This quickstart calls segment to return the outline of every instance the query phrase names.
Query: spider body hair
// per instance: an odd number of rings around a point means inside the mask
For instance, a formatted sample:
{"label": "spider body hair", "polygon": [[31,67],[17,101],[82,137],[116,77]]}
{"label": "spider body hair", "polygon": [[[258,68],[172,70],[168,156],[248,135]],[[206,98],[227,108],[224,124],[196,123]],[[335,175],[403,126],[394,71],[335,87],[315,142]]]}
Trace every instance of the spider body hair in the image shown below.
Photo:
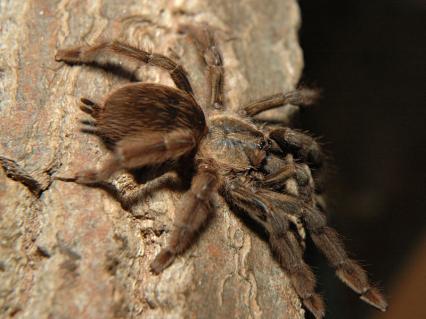
{"label": "spider body hair", "polygon": [[325,309],[322,299],[315,291],[316,282],[314,274],[303,259],[305,239],[308,235],[334,268],[337,276],[366,302],[383,311],[387,308],[386,300],[377,289],[369,283],[366,273],[355,261],[349,258],[336,231],[326,224],[325,205],[321,196],[325,156],[317,141],[305,133],[273,123],[253,121],[253,117],[261,112],[291,103],[302,106],[311,104],[318,96],[315,90],[301,88],[290,92],[275,94],[258,100],[241,107],[239,112],[227,112],[223,89],[224,77],[223,58],[211,29],[207,26],[180,26],[180,31],[188,34],[196,46],[207,70],[209,88],[207,105],[202,107],[198,104],[184,68],[165,56],[138,49],[116,41],[62,50],[57,53],[56,60],[71,64],[91,64],[106,68],[112,62],[129,60],[137,64],[148,64],[168,71],[177,88],[151,83],[131,83],[113,91],[101,105],[83,97],[80,109],[90,115],[92,120],[84,120],[82,132],[98,136],[111,154],[101,169],[83,171],[70,178],[56,176],[56,180],[71,181],[83,184],[95,184],[104,181],[118,171],[124,170],[133,174],[136,180],[146,182],[174,169],[181,179],[190,179],[190,186],[179,203],[174,227],[168,242],[151,264],[152,271],[158,274],[173,263],[174,258],[188,249],[202,226],[214,212],[213,194],[220,194],[232,209],[240,211],[261,226],[267,234],[271,248],[279,263],[287,273],[296,292],[305,306],[317,319],[324,317]]}

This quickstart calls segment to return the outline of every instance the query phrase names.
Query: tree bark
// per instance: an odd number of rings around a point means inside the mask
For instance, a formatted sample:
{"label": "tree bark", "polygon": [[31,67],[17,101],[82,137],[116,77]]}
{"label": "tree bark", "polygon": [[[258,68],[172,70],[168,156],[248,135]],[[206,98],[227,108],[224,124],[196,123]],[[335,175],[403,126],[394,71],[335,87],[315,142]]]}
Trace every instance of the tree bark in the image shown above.
{"label": "tree bark", "polygon": [[[233,108],[254,98],[294,88],[299,78],[303,63],[297,37],[300,18],[296,0],[254,1],[160,0],[90,1],[64,0],[24,0],[0,2],[0,109],[2,121],[0,129],[0,158],[3,168],[0,173],[0,317],[39,318],[303,318],[304,311],[284,272],[273,258],[267,243],[254,233],[228,209],[221,198],[216,198],[216,214],[194,245],[158,277],[150,272],[149,264],[165,243],[173,223],[175,205],[181,194],[163,189],[151,192],[135,205],[123,208],[119,198],[142,190],[126,174],[115,177],[113,184],[120,192],[115,198],[100,189],[51,180],[54,175],[67,175],[102,162],[107,153],[96,139],[79,133],[79,121],[84,115],[77,109],[80,96],[100,100],[112,89],[127,82],[123,78],[85,66],[70,67],[54,61],[56,50],[84,42],[93,43],[101,39],[121,39],[133,45],[169,55],[181,62],[188,71],[201,105],[206,88],[201,65],[190,42],[176,31],[178,24],[206,22],[217,30],[226,69],[226,103]],[[138,71],[143,80],[173,85],[167,74],[154,68],[143,67]],[[286,121],[289,115],[276,111],[266,115]]]}

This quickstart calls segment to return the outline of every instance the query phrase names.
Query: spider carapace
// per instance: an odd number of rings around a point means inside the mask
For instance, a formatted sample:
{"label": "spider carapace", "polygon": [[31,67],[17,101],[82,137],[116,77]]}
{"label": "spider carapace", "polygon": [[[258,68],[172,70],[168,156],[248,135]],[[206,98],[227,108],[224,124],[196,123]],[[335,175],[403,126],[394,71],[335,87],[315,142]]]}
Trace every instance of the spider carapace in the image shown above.
{"label": "spider carapace", "polygon": [[[325,206],[321,197],[324,156],[321,148],[314,138],[299,131],[274,123],[255,121],[253,117],[264,111],[289,104],[308,105],[314,101],[317,95],[315,90],[303,88],[266,97],[243,106],[237,112],[227,111],[223,92],[224,74],[223,60],[213,30],[205,25],[200,26],[186,25],[180,27],[180,32],[187,34],[196,46],[205,65],[209,86],[209,92],[206,105],[202,107],[197,103],[187,74],[183,67],[164,55],[147,52],[119,42],[106,42],[91,46],[84,46],[58,51],[55,59],[70,64],[89,64],[107,68],[118,61],[152,65],[168,71],[177,88],[151,83],[131,83],[117,89],[99,104],[86,98],[81,99],[81,109],[93,118],[83,121],[82,132],[97,135],[110,152],[110,156],[100,170],[88,170],[80,172],[71,178],[59,177],[55,179],[87,184],[104,181],[120,169],[136,175],[144,174],[144,169],[162,168],[162,173],[171,169],[190,181],[189,190],[183,194],[176,216],[175,227],[170,235],[168,243],[151,264],[152,270],[158,274],[171,264],[176,256],[182,253],[190,246],[201,227],[213,212],[213,193],[220,193],[233,211],[242,212],[265,229],[269,239],[270,246],[282,268],[286,271],[296,292],[307,309],[317,318],[323,318],[325,311],[322,299],[315,291],[315,276],[303,259],[305,240],[307,234],[335,269],[337,276],[366,302],[384,311],[388,305],[379,290],[370,284],[364,270],[353,260],[349,258],[336,231],[327,225],[324,212]],[[117,63],[122,67],[126,64]]]}

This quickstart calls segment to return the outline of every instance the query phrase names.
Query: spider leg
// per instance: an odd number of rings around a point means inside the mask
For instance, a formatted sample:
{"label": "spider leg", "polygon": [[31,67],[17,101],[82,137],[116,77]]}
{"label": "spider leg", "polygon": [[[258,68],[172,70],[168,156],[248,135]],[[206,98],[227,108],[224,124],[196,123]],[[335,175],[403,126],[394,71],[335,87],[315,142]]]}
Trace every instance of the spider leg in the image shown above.
{"label": "spider leg", "polygon": [[316,282],[315,277],[309,267],[303,260],[303,245],[296,238],[294,234],[289,228],[288,221],[295,221],[299,210],[298,199],[291,196],[276,193],[269,191],[262,190],[258,193],[251,189],[236,182],[231,182],[226,187],[224,197],[230,205],[238,208],[246,212],[250,217],[261,225],[265,227],[269,235],[269,241],[272,249],[281,265],[287,272],[294,288],[296,292],[303,302],[304,306],[318,319],[324,317],[324,304],[322,298],[315,291]]}
{"label": "spider leg", "polygon": [[[304,164],[299,164],[295,163],[291,154],[287,154],[285,160],[279,159],[280,158],[267,159],[266,167],[269,172],[262,181],[262,184],[266,187],[275,189],[277,187],[281,188],[286,182],[288,184],[290,179],[294,180],[291,182],[297,182],[297,187],[303,187],[308,185],[310,177]],[[272,169],[268,169],[268,160],[274,161],[279,161],[279,167],[272,167]],[[297,191],[289,191],[295,195],[297,195]],[[295,188],[290,186],[290,185],[286,185],[288,189]]]}
{"label": "spider leg", "polygon": [[111,67],[111,65],[117,66],[124,69],[124,67],[120,62],[115,59],[118,57],[123,57],[133,61],[140,62],[162,68],[167,71],[178,88],[192,95],[193,91],[186,73],[183,67],[164,55],[148,52],[117,41],[105,42],[92,46],[84,46],[61,50],[58,51],[55,57],[56,61],[62,61],[69,64],[91,64],[106,68]]}
{"label": "spider leg", "polygon": [[325,307],[322,298],[315,291],[315,287],[316,283],[315,276],[310,268],[303,260],[303,251],[298,241],[292,232],[288,232],[284,235],[278,236],[274,234],[269,238],[272,249],[276,254],[282,267],[286,270],[290,277],[290,279],[295,290],[298,295],[302,300],[304,306],[318,319],[324,317]]}
{"label": "spider leg", "polygon": [[189,191],[184,194],[178,207],[174,230],[172,232],[166,247],[162,249],[151,264],[152,271],[157,274],[160,273],[171,264],[177,255],[183,253],[192,243],[197,233],[204,224],[212,212],[211,197],[216,190],[218,183],[218,179],[216,173],[208,164],[204,163],[198,167],[198,171],[192,181],[192,185]]}
{"label": "spider leg", "polygon": [[387,302],[378,289],[370,284],[368,280],[367,275],[363,268],[353,260],[349,258],[345,250],[344,246],[337,233],[333,228],[327,226],[325,216],[317,210],[305,209],[304,219],[314,243],[321,251],[325,256],[329,262],[336,270],[336,274],[346,285],[359,294],[362,300],[379,309],[385,311],[387,307]]}
{"label": "spider leg", "polygon": [[88,170],[77,173],[74,178],[64,178],[58,177],[55,179],[71,181],[83,184],[91,184],[100,182],[109,178],[112,174],[121,169],[132,170],[130,169],[141,168],[148,165],[156,165],[161,164],[167,161],[176,160],[189,153],[195,148],[196,142],[193,131],[186,129],[179,129],[165,134],[161,132],[154,132],[150,134],[144,133],[134,136],[130,136],[117,143],[114,153],[110,159],[106,161],[100,170]]}
{"label": "spider leg", "polygon": [[295,159],[300,160],[307,163],[312,172],[312,176],[315,182],[315,190],[318,194],[322,192],[324,182],[326,157],[319,143],[312,137],[299,131],[288,128],[281,128],[270,131],[269,137],[277,143],[282,150],[287,153],[289,152],[294,155]]}
{"label": "spider leg", "polygon": [[224,70],[222,54],[216,42],[216,40],[212,30],[206,25],[200,25],[196,26],[192,25],[181,25],[178,31],[188,34],[188,35],[195,45],[202,59],[207,67],[209,85],[210,89],[208,101],[209,101],[209,106],[218,109],[223,109],[224,105]]}
{"label": "spider leg", "polygon": [[281,128],[273,130],[268,134],[270,138],[277,142],[281,149],[286,152],[290,152],[295,155],[295,157],[304,161],[308,163],[310,167],[316,169],[321,168],[324,164],[325,156],[320,146],[313,137],[298,131],[288,128]]}
{"label": "spider leg", "polygon": [[281,184],[290,178],[294,177],[296,174],[296,170],[295,166],[290,164],[291,165],[286,165],[284,166],[279,170],[270,174],[266,175],[263,181],[263,184],[268,187],[268,186],[272,186]]}
{"label": "spider leg", "polygon": [[265,97],[262,98],[243,106],[242,109],[246,115],[250,116],[254,116],[262,112],[275,108],[289,104],[291,104],[303,106],[307,106],[313,104],[317,100],[318,96],[318,91],[313,89],[305,88],[301,88],[285,93],[280,93]]}

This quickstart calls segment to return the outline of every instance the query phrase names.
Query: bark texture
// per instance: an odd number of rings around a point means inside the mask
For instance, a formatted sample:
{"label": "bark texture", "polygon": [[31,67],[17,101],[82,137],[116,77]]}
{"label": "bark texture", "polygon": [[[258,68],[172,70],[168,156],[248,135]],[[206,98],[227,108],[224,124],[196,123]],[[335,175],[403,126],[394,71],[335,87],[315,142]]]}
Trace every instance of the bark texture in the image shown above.
{"label": "bark texture", "polygon": [[[102,162],[106,153],[96,139],[79,133],[79,120],[84,117],[78,108],[79,97],[88,97],[100,101],[107,92],[127,81],[117,76],[83,66],[70,67],[54,61],[56,50],[84,42],[93,43],[102,38],[124,40],[133,45],[146,48],[178,58],[190,74],[197,96],[204,96],[205,84],[201,66],[189,41],[175,32],[179,23],[207,22],[217,30],[225,61],[227,104],[234,108],[252,98],[293,88],[299,79],[303,61],[296,37],[300,18],[296,0],[255,1],[151,0],[100,1],[52,0],[6,1],[0,1],[0,158],[3,168],[0,173],[0,317],[35,318],[303,318],[304,312],[285,274],[271,255],[268,245],[236,218],[218,196],[216,215],[194,246],[158,277],[149,272],[149,264],[165,242],[172,225],[179,194],[162,189],[149,192],[137,205],[123,208],[119,201],[102,190],[52,180],[52,175],[67,175]],[[119,196],[129,196],[140,189],[127,175],[120,175],[112,182],[119,190]],[[153,68],[142,67],[138,71],[144,80],[172,84],[167,74]],[[276,112],[268,115],[285,120],[288,114]]]}

